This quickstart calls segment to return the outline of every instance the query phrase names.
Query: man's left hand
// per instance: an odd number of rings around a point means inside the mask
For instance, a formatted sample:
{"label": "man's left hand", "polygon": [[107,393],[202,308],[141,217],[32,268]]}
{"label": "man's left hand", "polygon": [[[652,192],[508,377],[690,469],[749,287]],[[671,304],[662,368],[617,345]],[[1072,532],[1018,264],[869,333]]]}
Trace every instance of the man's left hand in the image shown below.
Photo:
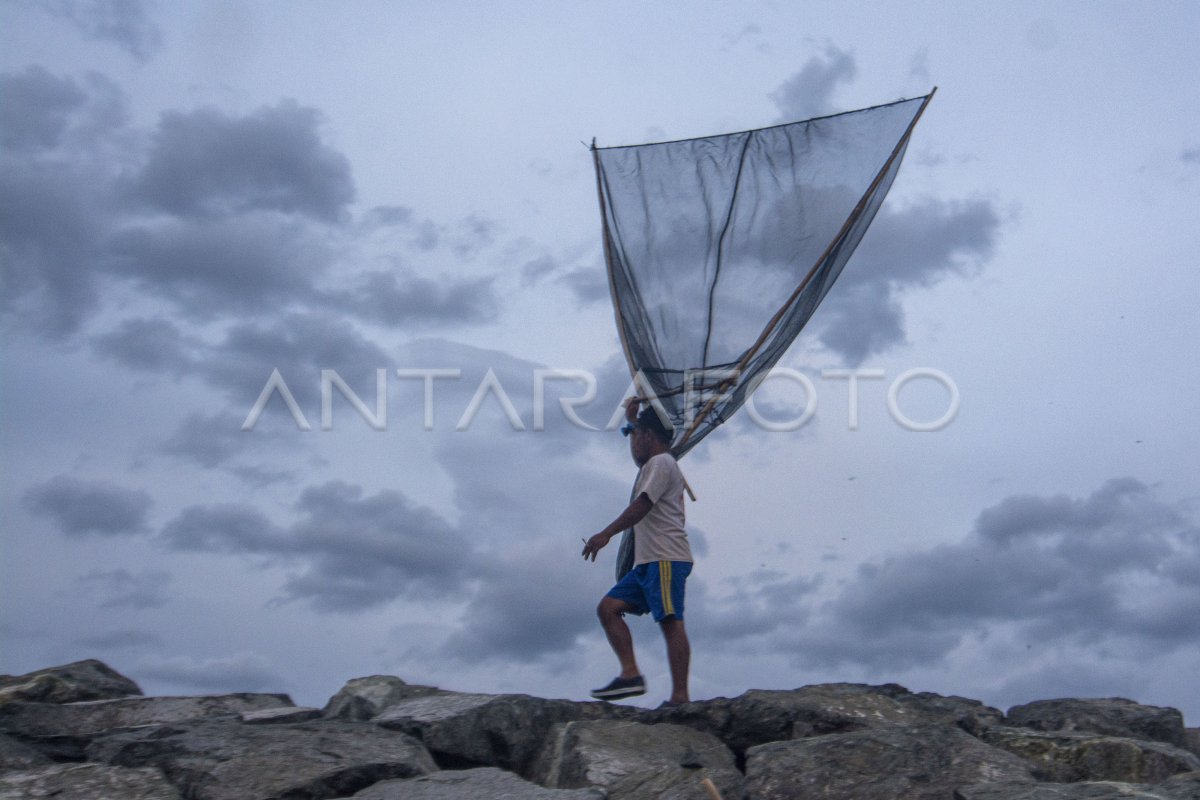
{"label": "man's left hand", "polygon": [[611,535],[602,532],[594,535],[586,541],[582,553],[583,558],[586,560],[590,557],[594,563],[597,553],[610,541]]}

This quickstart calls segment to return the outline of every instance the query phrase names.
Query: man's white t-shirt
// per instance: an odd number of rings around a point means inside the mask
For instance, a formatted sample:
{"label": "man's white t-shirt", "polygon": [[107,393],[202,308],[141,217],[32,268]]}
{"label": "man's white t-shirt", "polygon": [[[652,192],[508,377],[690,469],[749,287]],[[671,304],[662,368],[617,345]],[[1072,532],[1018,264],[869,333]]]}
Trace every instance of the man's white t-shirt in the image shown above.
{"label": "man's white t-shirt", "polygon": [[634,498],[646,494],[653,504],[647,515],[634,526],[635,536],[634,565],[664,560],[692,562],[693,558],[685,529],[684,480],[675,458],[669,453],[660,453],[650,458],[640,469],[635,485]]}

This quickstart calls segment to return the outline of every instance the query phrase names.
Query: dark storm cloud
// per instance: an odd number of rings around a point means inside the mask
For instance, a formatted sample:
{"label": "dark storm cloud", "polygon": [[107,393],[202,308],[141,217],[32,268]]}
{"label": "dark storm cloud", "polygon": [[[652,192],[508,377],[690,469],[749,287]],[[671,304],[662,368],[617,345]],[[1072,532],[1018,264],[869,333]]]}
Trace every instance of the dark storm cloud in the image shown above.
{"label": "dark storm cloud", "polygon": [[354,291],[329,293],[328,298],[331,305],[352,311],[360,318],[390,326],[421,327],[493,321],[498,315],[500,303],[494,287],[495,278],[485,278],[458,280],[444,276],[437,279],[426,278],[404,270],[381,272],[364,273]]}
{"label": "dark storm cloud", "polygon": [[139,370],[169,374],[184,374],[192,368],[197,352],[202,346],[200,342],[185,335],[181,329],[171,321],[160,318],[135,318],[123,321],[115,329],[92,338],[92,344],[96,352],[126,366]]}
{"label": "dark storm cloud", "polygon": [[0,128],[0,144],[9,152],[25,152],[52,149],[60,143],[74,113],[86,103],[88,97],[73,79],[56,77],[40,66],[30,66],[23,73],[0,74],[0,106],[4,111],[3,124]]}
{"label": "dark storm cloud", "polygon": [[[144,688],[149,681],[164,683],[168,691],[187,693],[220,693],[278,691],[280,686],[287,686],[287,680],[276,672],[264,657],[251,653],[240,653],[228,657],[198,660],[185,656],[177,656],[143,661],[127,672]],[[147,693],[167,693],[155,691]]]}
{"label": "dark storm cloud", "polygon": [[337,481],[304,490],[295,508],[302,518],[288,527],[277,526],[252,506],[232,504],[188,507],[164,527],[160,540],[170,549],[181,551],[244,554],[300,567],[285,583],[286,598],[308,601],[317,610],[349,612],[376,606],[403,596],[450,597],[462,593],[476,567],[473,546],[460,533],[432,511],[416,506],[397,491],[384,491],[366,497],[361,488]]}
{"label": "dark storm cloud", "polygon": [[108,482],[83,480],[68,476],[59,476],[31,487],[23,496],[24,503],[31,513],[52,519],[64,535],[73,536],[94,534],[112,536],[137,534],[147,531],[147,516],[152,504],[150,496],[144,491],[127,489]]}
{"label": "dark storm cloud", "polygon": [[314,299],[313,279],[322,271],[330,256],[321,239],[296,221],[268,215],[244,214],[235,218],[215,220],[172,220],[127,227],[113,236],[110,243],[110,272],[133,279],[145,293],[173,300],[182,314],[199,319],[233,315],[265,315],[283,306]]}
{"label": "dark storm cloud", "polygon": [[0,145],[0,271],[3,287],[0,309],[23,318],[28,328],[58,338],[74,332],[99,301],[98,274],[104,263],[103,238],[113,219],[114,205],[104,192],[120,163],[120,152],[113,142],[113,133],[127,121],[124,98],[112,82],[93,73],[81,84],[73,79],[57,77],[36,66],[22,72],[0,75],[0,105],[4,114]]}
{"label": "dark storm cloud", "polygon": [[36,0],[34,4],[69,22],[88,38],[112,42],[139,60],[146,60],[159,50],[162,44],[162,33],[150,17],[145,3],[135,0]]}
{"label": "dark storm cloud", "polygon": [[905,342],[905,325],[900,300],[905,290],[928,287],[951,275],[974,275],[991,256],[1000,228],[1000,216],[991,201],[947,201],[927,199],[897,211],[881,212],[812,322],[823,345],[843,357],[851,365],[858,365],[868,357]]}
{"label": "dark storm cloud", "polygon": [[134,197],[155,209],[182,216],[235,214],[253,210],[270,210],[336,221],[355,197],[349,163],[343,155],[322,142],[319,132],[320,115],[315,109],[303,107],[289,100],[270,107],[264,107],[244,117],[231,117],[215,109],[163,113],[147,161],[129,188]]}
{"label": "dark storm cloud", "polygon": [[98,599],[100,608],[121,608],[144,609],[157,608],[166,604],[169,598],[167,588],[171,579],[168,573],[150,570],[133,573],[123,569],[108,571],[93,570],[77,579],[76,584],[82,591]]}
{"label": "dark storm cloud", "polygon": [[770,99],[774,102],[781,113],[781,121],[794,121],[827,114],[833,112],[832,95],[839,84],[851,82],[858,72],[852,54],[828,44],[823,55],[810,58],[799,72],[790,77],[770,95]]}
{"label": "dark storm cloud", "polygon": [[503,562],[472,599],[464,616],[465,622],[447,641],[443,651],[448,655],[472,663],[494,658],[530,663],[571,651],[579,637],[593,634],[597,627],[595,612],[597,598],[579,589],[579,576],[568,569],[546,569],[545,564],[561,559],[565,553],[548,550],[540,555],[525,552],[520,559]]}
{"label": "dark storm cloud", "polygon": [[[1025,642],[1051,644],[1133,641],[1141,652],[1169,651],[1194,641],[1200,630],[1200,529],[1178,510],[1157,500],[1150,489],[1131,478],[1111,480],[1086,498],[1013,496],[980,513],[973,532],[964,540],[865,564],[825,605],[811,606],[811,620],[786,630],[800,662],[823,666],[853,663],[873,668],[900,668],[937,663],[971,635],[984,634],[993,626],[1014,626]],[[758,597],[737,601],[744,607]]]}
{"label": "dark storm cloud", "polygon": [[[348,318],[396,327],[462,325],[493,321],[501,308],[492,277],[427,277],[404,265],[390,271],[356,270],[357,262],[375,262],[370,247],[393,247],[393,242],[369,240],[372,235],[408,237],[405,246],[420,251],[442,247],[461,258],[474,258],[497,241],[498,224],[477,214],[443,227],[399,205],[375,206],[356,221],[348,212],[355,193],[348,160],[321,138],[319,111],[286,100],[239,117],[212,108],[166,112],[149,133],[131,127],[121,92],[107,78],[93,74],[81,81],[35,68],[0,76],[0,96],[6,117],[0,154],[0,256],[4,290],[0,306],[21,329],[62,338],[71,336],[118,291],[172,303],[178,315],[196,322],[231,321],[234,339],[249,325],[269,325],[289,314],[331,315],[326,328]],[[181,366],[227,355],[192,340],[178,324],[134,318],[92,340],[99,352],[138,369],[179,374]]]}

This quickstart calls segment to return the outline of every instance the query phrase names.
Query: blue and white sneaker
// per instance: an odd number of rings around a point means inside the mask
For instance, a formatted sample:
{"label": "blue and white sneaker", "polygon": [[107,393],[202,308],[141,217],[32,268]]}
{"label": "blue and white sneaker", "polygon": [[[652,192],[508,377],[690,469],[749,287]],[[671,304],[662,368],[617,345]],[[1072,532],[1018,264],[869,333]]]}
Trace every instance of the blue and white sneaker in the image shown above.
{"label": "blue and white sneaker", "polygon": [[632,678],[625,678],[617,677],[604,687],[592,690],[590,694],[593,698],[607,700],[611,700],[637,696],[646,693],[646,684],[643,676],[639,675]]}

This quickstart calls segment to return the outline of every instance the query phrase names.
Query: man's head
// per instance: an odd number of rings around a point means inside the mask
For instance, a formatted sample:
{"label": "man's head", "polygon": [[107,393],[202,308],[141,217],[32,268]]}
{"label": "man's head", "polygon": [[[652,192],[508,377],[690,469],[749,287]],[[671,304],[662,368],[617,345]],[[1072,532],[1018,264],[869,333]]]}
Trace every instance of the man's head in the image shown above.
{"label": "man's head", "polygon": [[630,448],[633,459],[639,467],[653,456],[663,452],[669,452],[674,430],[661,419],[653,407],[649,407],[641,412],[631,427],[630,436]]}

